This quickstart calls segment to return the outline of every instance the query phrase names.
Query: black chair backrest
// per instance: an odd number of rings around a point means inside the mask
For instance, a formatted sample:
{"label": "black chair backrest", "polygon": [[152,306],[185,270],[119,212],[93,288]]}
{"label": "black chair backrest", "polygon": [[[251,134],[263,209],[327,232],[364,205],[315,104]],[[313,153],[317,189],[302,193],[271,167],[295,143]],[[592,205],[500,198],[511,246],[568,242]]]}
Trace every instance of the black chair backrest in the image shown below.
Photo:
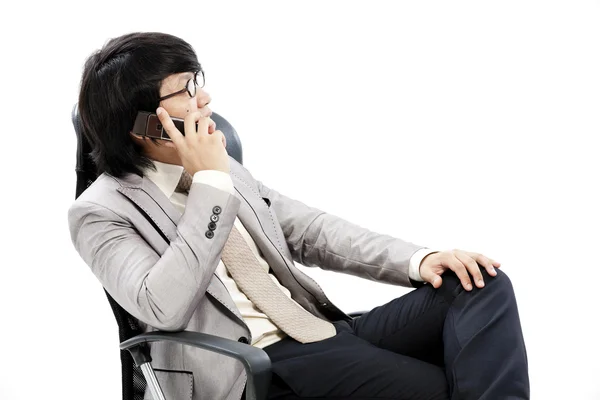
{"label": "black chair backrest", "polygon": [[[76,103],[71,115],[77,139],[76,182],[76,198],[80,196],[98,177],[91,155],[92,148],[83,131]],[[122,400],[143,400],[146,384],[145,379],[140,369],[136,367],[129,352],[124,350],[120,353],[122,373]],[[105,291],[107,297],[114,315],[117,321],[119,332],[119,341],[122,342],[142,333],[137,320],[125,310]],[[221,116],[213,112],[211,118],[215,121],[216,127],[224,133],[227,144],[226,148],[229,155],[242,164],[243,162],[241,142],[237,133],[231,124]]]}

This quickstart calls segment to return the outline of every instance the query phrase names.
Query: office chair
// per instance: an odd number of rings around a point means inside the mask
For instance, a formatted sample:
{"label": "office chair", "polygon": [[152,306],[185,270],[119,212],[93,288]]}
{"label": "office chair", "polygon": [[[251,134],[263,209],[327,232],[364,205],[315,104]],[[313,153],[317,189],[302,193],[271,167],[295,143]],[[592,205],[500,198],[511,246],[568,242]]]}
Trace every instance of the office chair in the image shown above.
{"label": "office chair", "polygon": [[[118,325],[121,354],[122,400],[142,400],[147,386],[154,400],[166,400],[151,365],[151,358],[147,343],[157,341],[172,341],[219,353],[240,360],[243,364],[247,374],[245,393],[246,400],[266,400],[271,378],[271,362],[265,351],[250,345],[204,333],[187,331],[177,332],[158,332],[143,333],[136,319],[125,310],[105,291],[108,300]],[[95,166],[90,155],[92,147],[84,135],[76,103],[71,116],[77,138],[76,183],[75,199],[97,179]],[[223,132],[226,138],[226,149],[228,154],[241,164],[243,160],[241,141],[232,125],[220,115],[213,112],[211,116],[217,128]],[[355,318],[360,316],[364,312],[356,312],[348,315]]]}
{"label": "office chair", "polygon": [[[250,345],[204,333],[184,331],[180,332],[157,332],[143,333],[139,327],[137,320],[125,310],[105,291],[107,297],[118,325],[121,354],[122,400],[142,400],[147,386],[154,400],[166,400],[151,365],[151,358],[147,343],[157,341],[172,341],[216,352],[240,360],[243,364],[247,374],[247,382],[245,391],[247,400],[265,400],[270,383],[271,377],[271,361],[263,350]],[[77,138],[77,149],[76,172],[77,178],[75,199],[97,179],[96,169],[90,155],[92,147],[84,135],[76,103],[71,115]],[[226,136],[227,153],[242,164],[242,149],[240,140],[234,128],[220,115],[213,113],[211,117],[220,131]]]}

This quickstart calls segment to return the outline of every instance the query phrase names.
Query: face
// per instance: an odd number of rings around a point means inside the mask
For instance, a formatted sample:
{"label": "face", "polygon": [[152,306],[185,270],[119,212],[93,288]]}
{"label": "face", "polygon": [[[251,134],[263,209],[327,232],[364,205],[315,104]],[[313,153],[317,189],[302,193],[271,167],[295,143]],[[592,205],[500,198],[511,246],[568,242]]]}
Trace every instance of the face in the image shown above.
{"label": "face", "polygon": [[[169,98],[160,102],[160,104],[172,117],[183,118],[190,112],[200,111],[204,117],[209,117],[212,113],[208,105],[212,99],[209,94],[201,88],[196,88],[196,96],[192,98],[185,92]],[[186,87],[187,82],[195,76],[192,72],[186,72],[184,73],[174,74],[169,76],[162,81],[160,92],[160,97],[176,92]]]}
{"label": "face", "polygon": [[[190,98],[187,91],[161,101],[159,105],[165,109],[170,116],[184,119],[186,115],[193,112],[200,111],[204,117],[210,117],[212,112],[208,105],[211,101],[211,96],[202,88],[196,87],[196,97]],[[154,160],[171,164],[181,165],[181,161],[179,157],[173,142],[164,140],[158,140],[156,144],[151,139],[134,136],[134,140],[141,144],[147,156]],[[183,73],[173,74],[167,77],[162,81],[160,89],[160,97],[166,96],[172,93],[177,92],[186,87],[187,82],[194,77],[194,72],[185,72]]]}

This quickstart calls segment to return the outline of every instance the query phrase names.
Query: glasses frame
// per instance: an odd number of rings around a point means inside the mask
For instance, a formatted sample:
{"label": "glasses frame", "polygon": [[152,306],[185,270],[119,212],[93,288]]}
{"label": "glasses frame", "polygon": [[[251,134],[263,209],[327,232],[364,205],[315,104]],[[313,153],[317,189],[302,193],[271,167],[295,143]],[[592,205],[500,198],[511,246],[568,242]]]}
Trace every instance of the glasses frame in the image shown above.
{"label": "glasses frame", "polygon": [[[191,99],[197,94],[196,93],[192,94],[188,88],[189,88],[190,81],[194,80],[194,87],[196,92],[198,87],[203,88],[205,84],[205,75],[203,70],[198,70],[194,75],[194,77],[189,79],[186,83],[185,87],[178,91],[164,96],[159,98],[159,102],[165,100],[183,93],[187,92]],[[199,74],[202,74],[202,79],[203,85],[201,86],[198,85],[198,81],[197,79]]]}

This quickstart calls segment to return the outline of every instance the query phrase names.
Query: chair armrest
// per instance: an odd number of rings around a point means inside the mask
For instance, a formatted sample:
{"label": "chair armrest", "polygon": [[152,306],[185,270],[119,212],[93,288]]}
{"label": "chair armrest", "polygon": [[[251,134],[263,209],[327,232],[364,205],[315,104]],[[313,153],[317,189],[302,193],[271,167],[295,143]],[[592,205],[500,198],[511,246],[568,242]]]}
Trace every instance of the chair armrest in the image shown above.
{"label": "chair armrest", "polygon": [[232,340],[216,336],[198,332],[185,331],[177,332],[163,332],[160,331],[141,334],[125,341],[120,344],[120,350],[129,350],[138,366],[136,355],[135,347],[147,342],[164,341],[168,341],[175,342],[219,353],[240,360],[243,364],[247,374],[246,397],[247,400],[259,400],[266,399],[271,379],[271,362],[266,352],[259,348]]}
{"label": "chair armrest", "polygon": [[353,312],[348,314],[350,317],[355,318],[359,317],[368,312],[369,311],[360,311],[356,312]]}

